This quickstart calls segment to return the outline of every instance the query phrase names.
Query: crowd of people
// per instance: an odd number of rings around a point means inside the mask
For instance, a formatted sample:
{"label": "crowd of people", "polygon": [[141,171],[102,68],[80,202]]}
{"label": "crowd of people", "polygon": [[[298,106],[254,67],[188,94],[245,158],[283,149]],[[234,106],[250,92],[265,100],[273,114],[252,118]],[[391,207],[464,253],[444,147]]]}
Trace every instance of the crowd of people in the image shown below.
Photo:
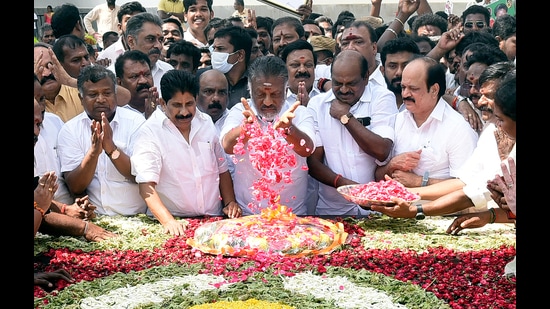
{"label": "crowd of people", "polygon": [[[451,234],[492,223],[515,223],[516,213],[516,68],[516,17],[506,13],[495,18],[484,5],[472,4],[458,15],[432,11],[428,0],[398,0],[395,18],[385,23],[380,16],[381,0],[371,0],[371,16],[357,19],[351,11],[341,11],[335,19],[314,12],[311,0],[297,10],[298,17],[286,16],[275,19],[245,8],[243,0],[236,0],[232,16],[214,17],[213,0],[160,1],[156,14],[148,12],[137,0],[118,5],[112,0],[91,10],[83,20],[77,7],[69,3],[53,8],[34,48],[35,187],[34,200],[35,232],[80,237],[97,242],[117,235],[92,223],[96,215],[130,215],[147,214],[157,219],[167,234],[182,235],[186,227],[185,217],[218,216],[232,218],[259,213],[273,201],[273,195],[259,196],[254,184],[261,175],[248,153],[241,152],[255,136],[247,128],[254,124],[267,135],[271,128],[285,132],[276,141],[290,147],[296,159],[277,186],[278,201],[298,215],[364,216],[377,212],[398,218],[452,215],[456,217],[446,232]],[[369,210],[347,200],[336,191],[339,186],[391,179],[397,180],[422,198],[413,204],[396,198],[393,206],[372,204]],[[73,280],[67,272],[35,273],[35,284],[51,287],[52,280]],[[90,34],[102,49],[95,55],[88,48]]]}

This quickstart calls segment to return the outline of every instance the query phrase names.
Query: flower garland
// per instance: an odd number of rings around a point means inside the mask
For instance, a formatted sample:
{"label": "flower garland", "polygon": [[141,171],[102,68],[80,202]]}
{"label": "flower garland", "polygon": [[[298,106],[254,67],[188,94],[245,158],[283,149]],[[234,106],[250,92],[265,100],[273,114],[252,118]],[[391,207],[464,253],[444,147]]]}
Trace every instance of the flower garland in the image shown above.
{"label": "flower garland", "polygon": [[330,221],[342,223],[349,236],[345,246],[328,254],[295,258],[260,254],[247,257],[232,257],[204,254],[185,243],[203,223],[216,221],[222,218],[187,219],[190,223],[185,236],[173,237],[164,233],[160,224],[144,215],[129,217],[114,217],[100,216],[93,221],[121,236],[96,243],[73,237],[55,237],[39,234],[35,239],[35,271],[50,271],[64,267],[77,280],[75,284],[59,281],[52,292],[34,286],[34,308],[118,308],[205,308],[199,305],[216,304],[220,307],[209,308],[243,308],[254,303],[269,308],[359,308],[352,300],[361,300],[364,309],[370,303],[359,297],[366,295],[377,304],[371,308],[492,308],[516,308],[516,279],[503,277],[504,266],[515,257],[515,229],[509,225],[495,224],[479,229],[468,230],[458,237],[444,233],[453,218],[435,217],[420,221],[409,219],[394,219],[383,216],[366,219],[337,218]]}

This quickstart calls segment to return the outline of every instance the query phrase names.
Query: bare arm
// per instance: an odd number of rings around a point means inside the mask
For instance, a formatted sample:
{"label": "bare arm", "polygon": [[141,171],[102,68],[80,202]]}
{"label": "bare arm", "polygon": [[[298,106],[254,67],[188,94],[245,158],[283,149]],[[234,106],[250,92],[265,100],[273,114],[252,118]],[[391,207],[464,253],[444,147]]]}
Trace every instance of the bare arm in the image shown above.
{"label": "bare arm", "polygon": [[371,0],[371,4],[372,4],[370,12],[370,16],[376,17],[380,17],[380,12],[381,8],[382,0]]}

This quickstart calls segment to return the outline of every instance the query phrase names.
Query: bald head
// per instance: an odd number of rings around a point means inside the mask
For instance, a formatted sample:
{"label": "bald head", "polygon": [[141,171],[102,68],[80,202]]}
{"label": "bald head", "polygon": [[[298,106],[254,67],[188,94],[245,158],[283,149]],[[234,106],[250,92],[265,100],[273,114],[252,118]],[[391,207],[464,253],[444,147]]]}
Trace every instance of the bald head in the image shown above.
{"label": "bald head", "polygon": [[215,122],[222,117],[227,108],[228,98],[228,81],[224,74],[217,70],[211,69],[202,73],[199,78],[199,92],[197,98],[197,106],[199,110],[210,115],[213,121]]}

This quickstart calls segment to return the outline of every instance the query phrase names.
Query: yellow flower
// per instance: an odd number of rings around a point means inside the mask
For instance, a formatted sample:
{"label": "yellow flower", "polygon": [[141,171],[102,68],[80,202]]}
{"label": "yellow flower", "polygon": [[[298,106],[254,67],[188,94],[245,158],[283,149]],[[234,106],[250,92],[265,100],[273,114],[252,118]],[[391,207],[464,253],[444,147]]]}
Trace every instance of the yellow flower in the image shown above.
{"label": "yellow flower", "polygon": [[265,301],[254,299],[249,299],[245,301],[236,301],[232,302],[226,301],[221,301],[213,303],[198,305],[190,307],[190,309],[295,309],[295,307],[282,304]]}

